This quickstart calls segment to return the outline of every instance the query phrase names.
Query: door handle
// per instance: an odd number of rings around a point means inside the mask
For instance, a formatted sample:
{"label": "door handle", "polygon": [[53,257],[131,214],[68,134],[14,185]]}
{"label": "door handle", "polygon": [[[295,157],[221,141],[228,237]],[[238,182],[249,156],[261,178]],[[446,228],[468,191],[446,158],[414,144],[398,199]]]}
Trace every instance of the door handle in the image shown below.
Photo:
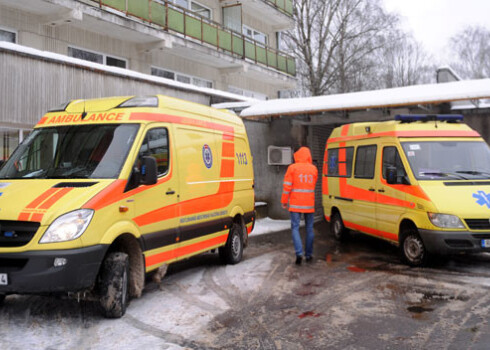
{"label": "door handle", "polygon": [[170,190],[166,192],[166,195],[171,195],[175,194],[175,191],[174,190]]}
{"label": "door handle", "polygon": [[378,192],[380,192],[384,193],[386,191],[383,189],[378,189]]}
{"label": "door handle", "polygon": [[368,190],[372,192],[376,191],[375,190],[374,188],[369,188]]}

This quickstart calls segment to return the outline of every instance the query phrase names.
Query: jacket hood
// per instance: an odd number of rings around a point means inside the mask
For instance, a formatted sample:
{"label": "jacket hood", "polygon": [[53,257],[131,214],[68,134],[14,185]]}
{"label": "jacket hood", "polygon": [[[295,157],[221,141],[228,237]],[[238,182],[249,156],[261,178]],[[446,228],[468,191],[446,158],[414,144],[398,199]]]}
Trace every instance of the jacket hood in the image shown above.
{"label": "jacket hood", "polygon": [[301,147],[298,151],[294,153],[294,159],[296,163],[312,163],[312,159],[310,149],[307,147]]}

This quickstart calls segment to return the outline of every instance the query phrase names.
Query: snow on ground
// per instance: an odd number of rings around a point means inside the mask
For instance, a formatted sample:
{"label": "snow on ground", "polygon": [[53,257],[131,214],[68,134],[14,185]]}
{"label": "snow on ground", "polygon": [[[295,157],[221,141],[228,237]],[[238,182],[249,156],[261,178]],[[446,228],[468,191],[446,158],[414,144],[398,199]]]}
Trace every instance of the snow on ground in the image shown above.
{"label": "snow on ground", "polygon": [[[254,236],[270,233],[286,230],[290,229],[290,219],[284,220],[276,220],[268,217],[266,218],[257,219],[253,230],[250,237]],[[300,226],[304,226],[304,222],[302,221]]]}

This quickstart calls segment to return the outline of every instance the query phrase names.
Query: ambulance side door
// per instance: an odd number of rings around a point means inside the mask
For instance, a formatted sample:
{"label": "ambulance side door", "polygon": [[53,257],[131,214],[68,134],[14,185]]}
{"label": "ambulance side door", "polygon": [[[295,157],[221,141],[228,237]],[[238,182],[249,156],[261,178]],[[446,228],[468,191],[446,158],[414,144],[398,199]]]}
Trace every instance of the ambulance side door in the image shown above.
{"label": "ambulance side door", "polygon": [[354,168],[354,177],[348,180],[344,191],[345,197],[353,199],[351,209],[353,210],[352,215],[355,217],[354,222],[359,226],[351,228],[368,233],[373,234],[376,227],[375,217],[376,203],[376,185],[375,174],[377,171],[376,167],[377,153],[378,146],[369,141],[360,141],[355,151]]}
{"label": "ambulance side door", "polygon": [[[381,152],[381,159],[380,172],[377,176],[377,200],[376,219],[379,231],[386,239],[397,240],[398,232],[398,227],[400,219],[407,210],[407,205],[405,188],[410,185],[407,184],[407,173],[400,157],[400,151],[394,143],[389,144],[383,144]],[[392,167],[396,168],[396,184],[388,184],[386,177],[388,167]]]}
{"label": "ambulance side door", "polygon": [[147,130],[138,152],[137,158],[134,167],[138,168],[141,163],[140,159],[145,156],[150,156],[156,158],[158,178],[157,184],[148,186],[140,186],[134,189],[135,193],[133,197],[136,214],[134,220],[139,227],[144,244],[147,268],[166,262],[175,258],[175,251],[179,238],[179,219],[178,215],[179,187],[178,170],[176,166],[174,143],[172,136],[173,125],[158,123],[150,126]]}

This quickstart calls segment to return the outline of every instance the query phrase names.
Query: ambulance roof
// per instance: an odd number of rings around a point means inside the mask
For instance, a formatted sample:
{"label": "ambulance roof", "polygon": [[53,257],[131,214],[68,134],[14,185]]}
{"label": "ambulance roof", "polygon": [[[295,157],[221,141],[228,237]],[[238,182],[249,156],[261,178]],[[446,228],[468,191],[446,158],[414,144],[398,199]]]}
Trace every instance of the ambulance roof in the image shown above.
{"label": "ambulance roof", "polygon": [[81,100],[73,100],[47,112],[35,127],[95,123],[147,123],[157,121],[164,121],[173,122],[172,117],[181,119],[187,117],[208,119],[217,122],[238,125],[243,125],[241,119],[233,113],[229,111],[216,109],[211,107],[181,99],[162,95],[155,95],[151,96],[126,96]]}
{"label": "ambulance roof", "polygon": [[329,138],[328,143],[343,142],[355,140],[367,139],[383,137],[412,138],[441,137],[464,137],[481,138],[479,134],[464,123],[435,120],[422,121],[404,122],[400,120],[392,120],[394,121],[376,122],[365,122],[348,124],[335,128]]}

